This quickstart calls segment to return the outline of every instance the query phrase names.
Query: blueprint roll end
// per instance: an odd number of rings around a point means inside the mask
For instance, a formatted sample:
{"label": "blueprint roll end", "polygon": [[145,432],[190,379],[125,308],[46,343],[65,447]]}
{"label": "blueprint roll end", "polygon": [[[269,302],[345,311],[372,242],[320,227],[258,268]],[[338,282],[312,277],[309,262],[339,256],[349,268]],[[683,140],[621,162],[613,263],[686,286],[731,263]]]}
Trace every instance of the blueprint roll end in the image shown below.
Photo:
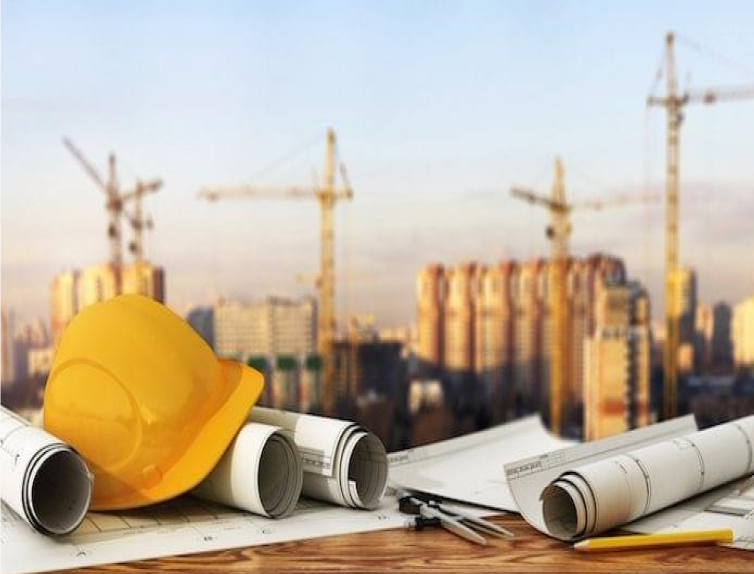
{"label": "blueprint roll end", "polygon": [[280,432],[274,432],[264,445],[261,455],[258,483],[259,497],[266,514],[273,518],[281,518],[289,515],[293,512],[300,496],[303,480],[303,469],[301,456],[292,440]]}
{"label": "blueprint roll end", "polygon": [[542,511],[545,523],[551,535],[562,540],[570,540],[583,535],[586,523],[586,509],[583,500],[572,485],[562,480],[557,480],[542,492]]}
{"label": "blueprint roll end", "polygon": [[387,455],[382,443],[373,433],[365,432],[355,436],[355,444],[347,466],[349,490],[352,506],[367,509],[373,509],[377,507],[386,488],[388,472]]}
{"label": "blueprint roll end", "polygon": [[42,450],[36,460],[27,470],[24,498],[28,516],[32,525],[38,530],[46,534],[63,535],[73,532],[82,522],[89,507],[92,493],[92,478],[82,458],[71,448],[62,444],[52,444],[49,448]]}

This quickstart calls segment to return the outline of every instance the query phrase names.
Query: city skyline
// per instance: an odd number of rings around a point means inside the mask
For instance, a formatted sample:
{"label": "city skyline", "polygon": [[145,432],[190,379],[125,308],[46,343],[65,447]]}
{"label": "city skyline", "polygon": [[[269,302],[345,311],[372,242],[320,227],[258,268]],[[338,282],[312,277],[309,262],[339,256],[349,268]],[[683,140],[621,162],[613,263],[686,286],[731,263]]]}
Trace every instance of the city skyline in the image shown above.
{"label": "city skyline", "polygon": [[[60,137],[69,135],[102,170],[109,151],[117,153],[126,186],[136,177],[163,176],[166,188],[145,202],[157,226],[146,246],[150,261],[167,269],[166,301],[183,313],[217,295],[260,300],[268,295],[296,296],[313,291],[296,284],[297,273],[313,274],[317,267],[318,223],[314,206],[267,202],[211,206],[198,201],[195,194],[202,185],[259,181],[309,183],[311,169],[320,169],[325,126],[334,125],[354,188],[354,205],[338,210],[339,316],[346,310],[344,271],[350,261],[349,312],[375,314],[384,326],[411,323],[415,316],[414,277],[425,262],[547,257],[546,216],[509,198],[508,189],[515,182],[549,192],[554,155],[564,157],[567,190],[574,199],[662,189],[664,116],[653,111],[646,139],[644,99],[662,49],[662,36],[670,27],[742,62],[754,62],[754,12],[743,3],[616,6],[606,15],[597,3],[475,5],[473,10],[455,12],[433,5],[419,11],[392,3],[385,9],[285,4],[274,8],[225,3],[213,9],[190,4],[183,10],[139,4],[107,8],[88,3],[38,10],[33,3],[7,3],[3,12],[2,303],[25,319],[48,316],[50,283],[59,270],[103,263],[107,257],[103,198],[64,150]],[[754,273],[744,265],[749,252],[754,168],[746,157],[754,122],[754,103],[745,102],[691,110],[683,132],[681,262],[697,269],[700,301],[736,303],[753,291]],[[573,255],[603,252],[623,258],[631,274],[650,289],[653,319],[660,317],[663,208],[660,204],[574,217]],[[751,78],[687,49],[678,52],[682,72],[693,71],[692,85],[751,83]],[[305,139],[307,151],[270,178],[253,176],[269,162],[297,147]],[[598,9],[608,20],[601,27],[574,28],[577,18],[595,18]],[[130,23],[106,33],[114,18]]]}

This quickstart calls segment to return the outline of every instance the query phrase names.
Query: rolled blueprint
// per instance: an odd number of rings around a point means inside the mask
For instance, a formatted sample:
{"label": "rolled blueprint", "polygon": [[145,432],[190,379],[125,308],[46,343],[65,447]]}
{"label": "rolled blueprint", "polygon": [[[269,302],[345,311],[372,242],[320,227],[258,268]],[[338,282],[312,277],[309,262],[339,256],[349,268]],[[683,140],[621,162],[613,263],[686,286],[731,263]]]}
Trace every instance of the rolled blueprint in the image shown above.
{"label": "rolled blueprint", "polygon": [[573,540],[593,535],[624,524],[754,472],[754,415],[734,421],[643,447],[576,467],[561,474],[545,488],[542,494],[542,511],[546,527],[550,534],[563,540]]}
{"label": "rolled blueprint", "polygon": [[88,509],[92,491],[92,476],[82,458],[69,446],[45,431],[30,424],[4,407],[0,407],[0,469],[2,476],[0,495],[4,503],[39,532],[51,535],[65,535],[76,529],[82,521]]}
{"label": "rolled blueprint", "polygon": [[207,478],[191,492],[198,497],[272,518],[281,518],[291,513],[295,507],[302,489],[303,471],[301,457],[293,441],[277,427],[263,424],[250,422],[243,426],[219,462]]}
{"label": "rolled blueprint", "polygon": [[251,410],[249,420],[282,428],[292,439],[301,453],[304,473],[302,493],[309,497],[353,508],[373,509],[378,506],[387,482],[388,467],[386,451],[381,441],[372,433],[355,423],[331,418],[256,407]]}

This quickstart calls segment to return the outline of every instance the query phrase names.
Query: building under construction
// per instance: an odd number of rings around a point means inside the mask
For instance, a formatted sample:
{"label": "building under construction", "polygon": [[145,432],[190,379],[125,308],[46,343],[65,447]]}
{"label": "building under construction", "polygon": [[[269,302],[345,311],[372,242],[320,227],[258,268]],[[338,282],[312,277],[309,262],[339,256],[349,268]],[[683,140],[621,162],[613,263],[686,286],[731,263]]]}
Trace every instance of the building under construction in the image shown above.
{"label": "building under construction", "polygon": [[[144,213],[142,204],[144,196],[158,192],[164,186],[161,178],[145,181],[137,179],[133,187],[125,191],[121,189],[116,167],[116,154],[109,153],[105,177],[69,138],[63,138],[63,144],[98,190],[104,195],[107,218],[106,234],[110,253],[109,263],[92,265],[80,270],[64,271],[55,276],[50,287],[50,313],[53,344],[57,345],[63,332],[76,314],[86,306],[109,299],[123,293],[141,294],[165,303],[165,276],[163,268],[151,265],[146,259],[144,245],[144,234],[154,226],[151,217]],[[125,219],[133,234],[127,249],[133,258],[132,264],[124,264],[122,226]]]}
{"label": "building under construction", "polygon": [[143,262],[126,266],[120,268],[120,273],[116,273],[112,265],[107,264],[93,265],[80,270],[65,271],[55,276],[51,284],[50,293],[51,332],[53,343],[57,344],[65,329],[76,314],[86,306],[112,298],[121,293],[142,294],[163,303],[165,302],[165,273],[163,268]]}

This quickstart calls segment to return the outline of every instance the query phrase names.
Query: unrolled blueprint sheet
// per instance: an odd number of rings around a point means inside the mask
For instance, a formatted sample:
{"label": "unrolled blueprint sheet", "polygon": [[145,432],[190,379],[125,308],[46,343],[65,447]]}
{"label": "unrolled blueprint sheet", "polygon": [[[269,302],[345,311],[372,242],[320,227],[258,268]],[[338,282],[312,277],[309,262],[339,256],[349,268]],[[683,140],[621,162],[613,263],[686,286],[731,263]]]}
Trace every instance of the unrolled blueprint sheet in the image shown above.
{"label": "unrolled blueprint sheet", "polygon": [[401,527],[406,522],[406,516],[399,513],[394,499],[384,499],[380,508],[372,511],[348,509],[302,499],[292,516],[281,519],[270,519],[206,502],[189,496],[185,496],[164,504],[127,512],[89,513],[79,528],[70,536],[53,538],[39,534],[3,504],[2,509],[1,549],[0,568],[4,574],[8,574],[56,570],[234,548]]}
{"label": "unrolled blueprint sheet", "polygon": [[542,532],[549,534],[545,522],[542,510],[541,495],[548,485],[566,471],[583,464],[604,459],[643,446],[682,436],[698,429],[693,416],[687,416],[605,439],[519,460],[506,465],[505,472],[512,495],[523,517],[533,526]]}
{"label": "unrolled blueprint sheet", "polygon": [[506,463],[560,449],[575,443],[553,436],[546,430],[538,416],[531,416],[520,420],[500,425],[486,430],[424,446],[389,454],[390,467],[389,478],[391,485],[404,487],[490,508],[511,511],[518,511],[508,487],[504,467]]}

